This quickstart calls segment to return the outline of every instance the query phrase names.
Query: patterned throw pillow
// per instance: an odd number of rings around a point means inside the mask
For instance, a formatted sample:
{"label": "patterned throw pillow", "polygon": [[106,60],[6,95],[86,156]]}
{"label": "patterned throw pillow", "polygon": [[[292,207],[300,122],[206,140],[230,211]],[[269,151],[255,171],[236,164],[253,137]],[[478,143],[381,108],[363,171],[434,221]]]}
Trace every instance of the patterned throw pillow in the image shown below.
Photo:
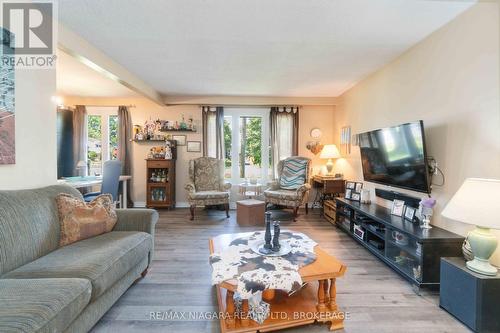
{"label": "patterned throw pillow", "polygon": [[306,171],[307,166],[309,161],[304,159],[290,159],[284,161],[283,165],[283,169],[279,180],[280,188],[290,190],[294,190],[298,188],[305,183]]}
{"label": "patterned throw pillow", "polygon": [[63,246],[85,239],[89,238],[112,231],[117,221],[117,217],[112,197],[110,194],[104,194],[97,197],[89,203],[68,194],[62,193],[57,196],[56,199],[58,210],[60,226],[60,240],[59,245]]}

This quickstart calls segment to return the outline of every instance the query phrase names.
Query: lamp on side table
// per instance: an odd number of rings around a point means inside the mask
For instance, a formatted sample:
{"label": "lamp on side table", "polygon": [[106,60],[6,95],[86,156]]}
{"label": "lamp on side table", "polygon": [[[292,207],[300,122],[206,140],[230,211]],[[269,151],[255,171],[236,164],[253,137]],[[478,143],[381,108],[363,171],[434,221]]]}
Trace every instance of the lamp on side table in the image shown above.
{"label": "lamp on side table", "polygon": [[327,171],[327,175],[332,175],[333,165],[332,159],[336,159],[341,157],[341,156],[335,144],[329,144],[324,146],[321,152],[320,157],[322,159],[328,159],[327,163],[326,164]]}
{"label": "lamp on side table", "polygon": [[500,229],[500,217],[498,214],[498,204],[500,196],[500,180],[471,178],[467,178],[455,194],[442,212],[443,216],[457,221],[469,224],[476,225],[476,229],[469,233],[468,239],[474,256],[474,259],[466,263],[467,268],[478,273],[493,276],[497,275],[497,268],[493,266],[489,263],[489,259],[496,249],[498,242],[497,237],[490,232],[490,229]]}

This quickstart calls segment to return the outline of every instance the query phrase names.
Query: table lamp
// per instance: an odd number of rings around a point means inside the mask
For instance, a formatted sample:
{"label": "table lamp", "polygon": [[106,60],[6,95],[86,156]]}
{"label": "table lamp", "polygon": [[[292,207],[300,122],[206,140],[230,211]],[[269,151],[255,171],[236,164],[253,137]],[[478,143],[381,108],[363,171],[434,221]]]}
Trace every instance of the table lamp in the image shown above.
{"label": "table lamp", "polygon": [[339,152],[335,144],[329,144],[324,146],[321,152],[320,157],[320,158],[324,159],[328,159],[327,164],[326,162],[327,175],[332,175],[333,165],[332,159],[339,158],[341,157]]}
{"label": "table lamp", "polygon": [[476,225],[475,229],[469,233],[468,238],[474,257],[475,258],[465,264],[472,271],[486,275],[493,276],[497,274],[497,268],[493,266],[489,263],[489,259],[496,249],[498,242],[497,237],[490,232],[491,228],[496,229],[500,229],[500,217],[498,214],[498,206],[500,195],[500,180],[487,179],[467,178],[462,185],[452,198],[443,211],[442,215],[453,220],[469,224]]}

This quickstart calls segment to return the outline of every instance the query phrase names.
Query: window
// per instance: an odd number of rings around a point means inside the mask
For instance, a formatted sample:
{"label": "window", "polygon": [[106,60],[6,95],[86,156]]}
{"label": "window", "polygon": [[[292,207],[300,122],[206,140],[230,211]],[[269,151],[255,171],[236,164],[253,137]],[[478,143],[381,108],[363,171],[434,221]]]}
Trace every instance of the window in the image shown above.
{"label": "window", "polygon": [[87,107],[87,159],[89,175],[102,175],[102,162],[112,159],[116,159],[118,155],[118,117],[116,107]]}
{"label": "window", "polygon": [[89,172],[89,175],[97,175],[101,173],[102,165],[102,117],[99,115],[87,115],[87,131],[88,135],[87,140],[87,156]]}
{"label": "window", "polygon": [[226,108],[224,111],[224,136],[225,158],[225,177],[235,182],[238,182],[248,178],[254,178],[258,179],[262,182],[267,182],[269,174],[269,110],[265,109],[243,108]]}
{"label": "window", "polygon": [[118,158],[118,116],[116,115],[110,115],[108,119],[109,129],[109,159],[113,160]]}

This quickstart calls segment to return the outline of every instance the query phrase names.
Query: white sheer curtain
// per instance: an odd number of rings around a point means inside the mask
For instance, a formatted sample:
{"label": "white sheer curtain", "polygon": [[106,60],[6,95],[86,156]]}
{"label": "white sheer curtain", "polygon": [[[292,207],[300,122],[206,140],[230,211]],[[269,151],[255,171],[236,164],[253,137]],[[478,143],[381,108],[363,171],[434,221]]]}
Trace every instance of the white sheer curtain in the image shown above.
{"label": "white sheer curtain", "polygon": [[216,116],[215,112],[208,112],[207,114],[206,129],[206,135],[207,145],[206,143],[207,150],[205,154],[205,156],[212,157],[217,157],[217,150],[216,127]]}
{"label": "white sheer curtain", "polygon": [[213,157],[220,159],[224,158],[223,133],[223,128],[224,112],[222,107],[215,107],[203,106],[202,109],[203,137],[203,156]]}
{"label": "white sheer curtain", "polygon": [[277,166],[279,161],[291,156],[296,156],[298,153],[298,125],[299,127],[298,118],[298,107],[272,107],[270,113],[271,161],[272,159],[273,178],[277,178]]}

